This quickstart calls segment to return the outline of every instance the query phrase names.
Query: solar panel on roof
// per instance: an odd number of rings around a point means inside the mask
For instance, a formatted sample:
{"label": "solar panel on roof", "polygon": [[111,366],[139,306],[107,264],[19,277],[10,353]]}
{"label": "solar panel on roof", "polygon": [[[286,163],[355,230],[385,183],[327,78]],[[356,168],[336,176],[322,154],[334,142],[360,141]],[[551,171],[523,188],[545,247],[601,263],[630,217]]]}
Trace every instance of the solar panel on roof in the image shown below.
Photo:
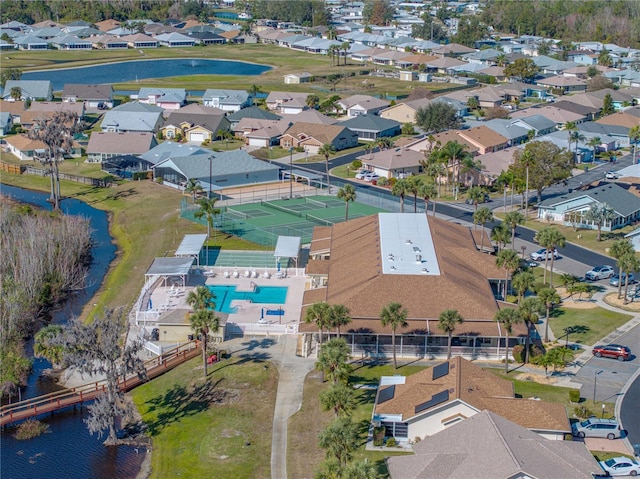
{"label": "solar panel on roof", "polygon": [[448,361],[434,367],[432,371],[432,380],[435,380],[439,378],[447,375],[449,371],[449,363]]}
{"label": "solar panel on roof", "polygon": [[393,398],[394,397],[395,389],[395,385],[392,385],[380,390],[378,396],[378,404],[384,403],[385,402]]}
{"label": "solar panel on roof", "polygon": [[415,412],[416,414],[420,412],[442,403],[448,401],[449,397],[449,392],[450,391],[446,390],[433,395],[430,400],[420,404],[415,407]]}

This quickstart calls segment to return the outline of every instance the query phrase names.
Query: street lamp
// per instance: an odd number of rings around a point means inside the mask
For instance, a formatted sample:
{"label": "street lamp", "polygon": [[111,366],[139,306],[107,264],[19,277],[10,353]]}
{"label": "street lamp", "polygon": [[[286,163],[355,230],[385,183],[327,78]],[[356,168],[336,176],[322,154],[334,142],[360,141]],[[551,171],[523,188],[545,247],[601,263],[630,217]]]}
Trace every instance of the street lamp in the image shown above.
{"label": "street lamp", "polygon": [[605,407],[606,407],[604,403],[602,405],[602,413],[601,418],[604,418],[605,411]]}
{"label": "street lamp", "polygon": [[293,184],[292,165],[292,157],[293,147],[290,147],[289,151],[290,155],[290,198],[294,197],[293,196],[292,191]]}
{"label": "street lamp", "polygon": [[597,380],[597,376],[603,372],[603,370],[598,371],[594,372],[594,384],[593,395],[593,399],[594,405],[596,402],[596,398]]}
{"label": "street lamp", "polygon": [[525,257],[526,246],[522,245],[521,247],[522,253],[522,258],[524,261]]}

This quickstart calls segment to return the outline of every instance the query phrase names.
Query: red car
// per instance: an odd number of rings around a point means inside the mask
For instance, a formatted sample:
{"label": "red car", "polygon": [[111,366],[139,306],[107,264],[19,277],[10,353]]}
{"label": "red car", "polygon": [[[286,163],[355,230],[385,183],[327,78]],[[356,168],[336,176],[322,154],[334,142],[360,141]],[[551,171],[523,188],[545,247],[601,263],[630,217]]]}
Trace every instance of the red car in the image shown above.
{"label": "red car", "polygon": [[599,345],[594,347],[592,351],[593,355],[597,357],[604,357],[613,358],[622,361],[629,360],[631,355],[630,349],[626,346],[619,345],[613,344],[608,345]]}

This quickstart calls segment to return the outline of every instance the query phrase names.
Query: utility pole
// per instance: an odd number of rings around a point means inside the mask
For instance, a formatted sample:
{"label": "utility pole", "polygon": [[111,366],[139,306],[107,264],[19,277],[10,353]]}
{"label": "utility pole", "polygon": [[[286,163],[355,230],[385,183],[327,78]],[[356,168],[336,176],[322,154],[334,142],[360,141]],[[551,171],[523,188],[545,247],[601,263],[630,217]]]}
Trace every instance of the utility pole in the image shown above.
{"label": "utility pole", "polygon": [[290,198],[293,198],[292,189],[293,182],[292,165],[292,157],[293,147],[290,147],[289,151],[290,155]]}

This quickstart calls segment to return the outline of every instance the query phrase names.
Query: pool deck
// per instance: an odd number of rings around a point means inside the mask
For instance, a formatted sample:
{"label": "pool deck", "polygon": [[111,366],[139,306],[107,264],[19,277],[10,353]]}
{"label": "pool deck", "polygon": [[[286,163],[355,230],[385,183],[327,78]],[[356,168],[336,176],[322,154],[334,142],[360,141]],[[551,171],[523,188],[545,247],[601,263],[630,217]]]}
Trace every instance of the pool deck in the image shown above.
{"label": "pool deck", "polygon": [[[242,268],[238,269],[238,278],[234,277],[234,269],[222,268],[220,275],[215,267],[213,274],[190,274],[186,287],[178,286],[157,286],[151,293],[151,303],[153,307],[149,312],[154,313],[160,322],[165,315],[177,310],[191,310],[186,301],[189,292],[198,286],[209,285],[236,286],[238,291],[251,291],[256,286],[279,286],[288,288],[285,304],[276,304],[254,303],[244,300],[233,300],[230,306],[236,308],[236,312],[228,314],[227,323],[234,323],[238,325],[249,325],[250,332],[243,326],[244,331],[259,334],[267,334],[270,329],[274,332],[296,332],[299,321],[306,278],[300,269],[298,277],[294,268],[288,268],[286,277],[276,277],[277,271],[268,269],[269,279],[263,276],[265,269],[256,270],[258,277],[245,277],[246,270]],[[267,309],[271,310],[280,309],[284,310],[284,315],[267,315]],[[156,322],[149,318],[144,323],[150,325]],[[230,272],[230,277],[226,278],[224,274],[225,270]]]}

